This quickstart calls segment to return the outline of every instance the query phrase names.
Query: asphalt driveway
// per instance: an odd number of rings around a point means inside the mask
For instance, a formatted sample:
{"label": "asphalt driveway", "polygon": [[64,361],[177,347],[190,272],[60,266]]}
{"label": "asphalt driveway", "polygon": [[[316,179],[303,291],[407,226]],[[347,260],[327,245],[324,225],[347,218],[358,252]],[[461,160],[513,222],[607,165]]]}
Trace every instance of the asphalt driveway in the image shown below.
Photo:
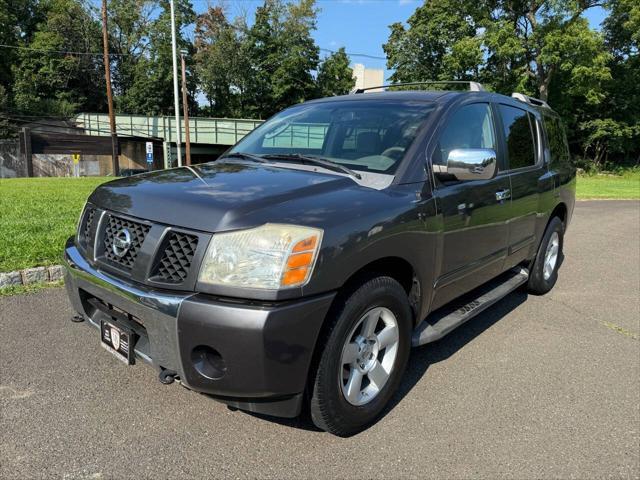
{"label": "asphalt driveway", "polygon": [[97,331],[68,321],[72,312],[62,289],[0,299],[0,478],[118,478],[238,477],[441,478],[640,477],[640,202],[579,202],[566,239],[565,259],[556,288],[544,298],[514,293],[443,340],[415,350],[402,389],[387,415],[371,429],[346,440],[316,431],[307,420],[277,421],[231,410],[204,396],[174,385],[160,385],[152,369],[144,365],[124,366],[99,347]]}

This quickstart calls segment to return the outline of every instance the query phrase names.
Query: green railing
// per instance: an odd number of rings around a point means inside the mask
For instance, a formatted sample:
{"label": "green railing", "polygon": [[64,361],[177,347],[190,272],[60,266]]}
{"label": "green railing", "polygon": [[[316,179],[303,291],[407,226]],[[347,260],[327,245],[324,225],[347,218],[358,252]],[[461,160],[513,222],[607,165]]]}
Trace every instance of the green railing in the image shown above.
{"label": "green railing", "polygon": [[[189,118],[190,141],[194,143],[220,145],[232,145],[261,124],[262,120],[200,117]],[[159,116],[128,115],[120,114],[116,116],[116,131],[119,136],[130,136],[162,139],[166,142],[175,142],[175,117]],[[76,126],[84,128],[88,135],[110,136],[108,114],[82,113],[75,117]],[[185,136],[184,124],[181,120],[182,141],[184,142]]]}

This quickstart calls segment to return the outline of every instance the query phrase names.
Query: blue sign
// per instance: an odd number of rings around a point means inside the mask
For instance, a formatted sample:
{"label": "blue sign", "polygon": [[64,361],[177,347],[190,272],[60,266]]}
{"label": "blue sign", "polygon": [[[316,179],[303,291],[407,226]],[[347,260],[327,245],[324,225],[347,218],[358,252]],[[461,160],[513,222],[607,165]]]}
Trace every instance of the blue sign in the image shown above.
{"label": "blue sign", "polygon": [[151,152],[146,154],[146,159],[147,163],[152,164],[153,162],[153,153]]}

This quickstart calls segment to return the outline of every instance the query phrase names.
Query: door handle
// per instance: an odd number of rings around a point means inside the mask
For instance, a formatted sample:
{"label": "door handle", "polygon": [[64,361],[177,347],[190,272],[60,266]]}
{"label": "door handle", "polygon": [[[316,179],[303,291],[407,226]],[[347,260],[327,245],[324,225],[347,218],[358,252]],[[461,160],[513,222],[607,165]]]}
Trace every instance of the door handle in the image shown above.
{"label": "door handle", "polygon": [[504,189],[496,192],[495,196],[497,201],[503,201],[510,198],[511,194],[510,189]]}

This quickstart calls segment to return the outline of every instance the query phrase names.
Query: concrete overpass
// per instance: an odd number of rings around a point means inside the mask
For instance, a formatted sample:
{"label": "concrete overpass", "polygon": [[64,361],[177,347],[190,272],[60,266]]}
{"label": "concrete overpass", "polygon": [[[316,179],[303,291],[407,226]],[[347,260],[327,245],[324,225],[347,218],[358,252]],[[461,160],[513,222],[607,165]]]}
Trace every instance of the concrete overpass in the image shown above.
{"label": "concrete overpass", "polygon": [[[194,117],[189,119],[189,126],[192,155],[203,154],[220,154],[263,122],[262,120],[248,119],[237,119],[202,117]],[[175,144],[176,140],[175,117],[165,116],[153,116],[118,114],[116,118],[116,131],[119,137],[144,137],[156,140],[162,140],[163,144],[165,162],[170,163],[168,159],[175,159],[176,153]],[[76,126],[84,129],[87,135],[102,136],[110,136],[108,114],[92,113],[80,113],[74,119]],[[184,121],[180,124],[183,141],[185,137]]]}

